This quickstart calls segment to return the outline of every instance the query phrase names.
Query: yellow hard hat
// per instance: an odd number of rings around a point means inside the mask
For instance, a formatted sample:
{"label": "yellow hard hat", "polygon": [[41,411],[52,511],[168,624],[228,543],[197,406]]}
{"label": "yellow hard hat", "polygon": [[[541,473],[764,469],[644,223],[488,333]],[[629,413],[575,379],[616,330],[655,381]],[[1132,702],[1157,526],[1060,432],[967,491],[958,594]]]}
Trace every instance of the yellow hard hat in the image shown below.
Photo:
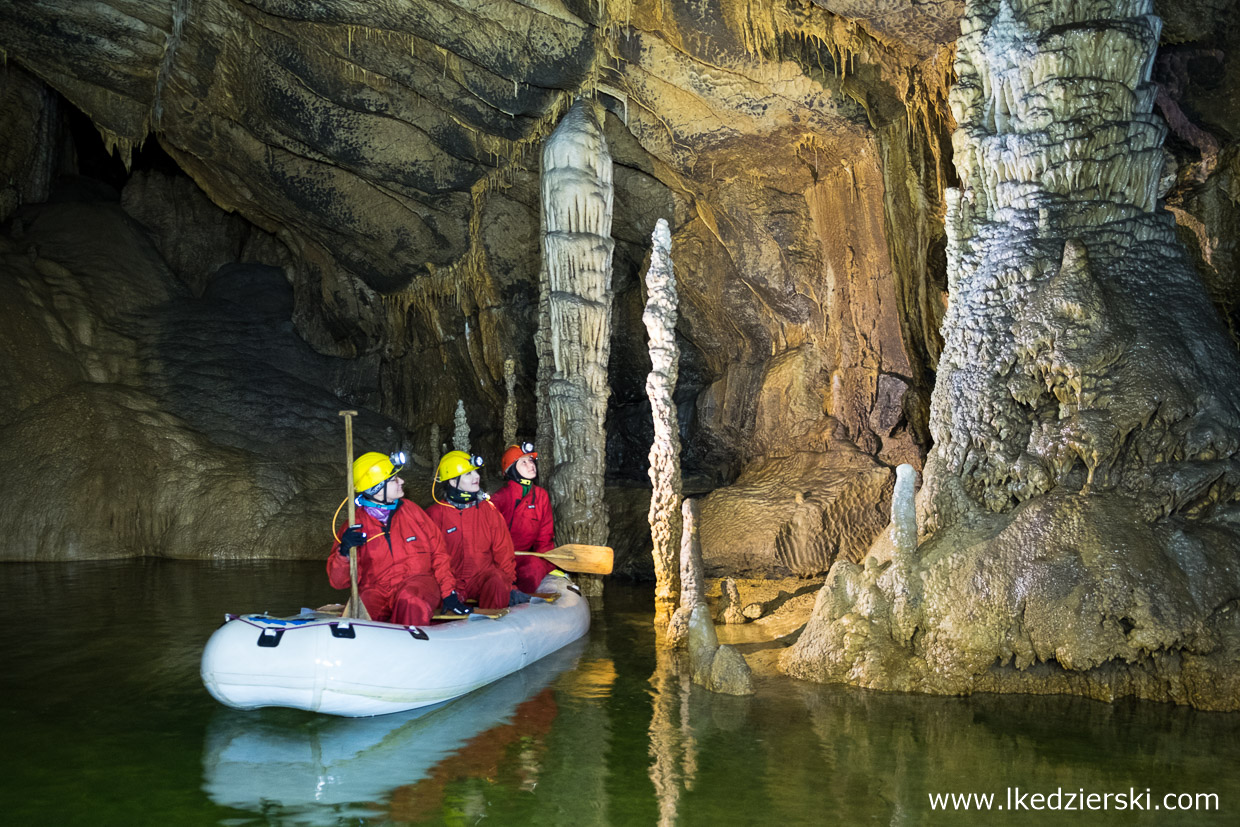
{"label": "yellow hard hat", "polygon": [[362,492],[381,484],[396,475],[405,463],[405,455],[401,453],[386,456],[377,452],[369,452],[362,455],[355,460],[352,467],[354,490],[358,492]]}
{"label": "yellow hard hat", "polygon": [[439,463],[436,478],[438,482],[445,482],[482,467],[484,463],[482,457],[476,455],[472,456],[462,451],[451,451],[443,456]]}

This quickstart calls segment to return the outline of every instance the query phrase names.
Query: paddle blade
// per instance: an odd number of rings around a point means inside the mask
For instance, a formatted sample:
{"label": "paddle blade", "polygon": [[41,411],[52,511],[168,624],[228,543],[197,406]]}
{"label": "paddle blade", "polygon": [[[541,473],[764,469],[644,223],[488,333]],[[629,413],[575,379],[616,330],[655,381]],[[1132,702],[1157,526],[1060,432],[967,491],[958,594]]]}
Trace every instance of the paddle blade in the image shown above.
{"label": "paddle blade", "polygon": [[546,557],[562,569],[573,572],[600,575],[611,574],[613,567],[613,551],[611,547],[580,544],[564,544],[548,552]]}

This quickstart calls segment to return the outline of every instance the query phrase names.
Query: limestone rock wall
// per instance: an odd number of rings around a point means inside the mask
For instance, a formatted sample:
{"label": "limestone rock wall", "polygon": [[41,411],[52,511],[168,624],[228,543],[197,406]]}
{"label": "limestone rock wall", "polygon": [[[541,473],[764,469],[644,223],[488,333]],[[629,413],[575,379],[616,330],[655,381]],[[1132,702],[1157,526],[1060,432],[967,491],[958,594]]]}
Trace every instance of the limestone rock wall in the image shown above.
{"label": "limestone rock wall", "polygon": [[[293,296],[284,272],[270,265],[233,263],[215,271],[198,297],[168,268],[143,226],[114,201],[23,206],[0,239],[4,290],[0,377],[9,390],[0,406],[0,455],[6,466],[7,507],[0,509],[0,528],[12,539],[5,556],[22,560],[71,560],[137,556],[227,559],[266,557],[324,557],[331,544],[329,516],[343,497],[343,439],[336,411],[342,406],[338,393],[359,366],[317,354],[291,332]],[[400,447],[404,438],[393,423],[368,413],[359,424],[358,440],[381,450]]]}

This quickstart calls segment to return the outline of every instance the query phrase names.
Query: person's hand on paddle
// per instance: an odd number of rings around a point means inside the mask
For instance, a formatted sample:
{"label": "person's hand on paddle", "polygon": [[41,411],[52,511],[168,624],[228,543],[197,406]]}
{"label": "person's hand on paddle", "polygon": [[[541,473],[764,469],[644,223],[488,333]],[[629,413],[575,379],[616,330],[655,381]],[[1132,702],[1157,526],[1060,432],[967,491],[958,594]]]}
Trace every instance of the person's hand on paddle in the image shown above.
{"label": "person's hand on paddle", "polygon": [[448,596],[443,599],[443,609],[445,614],[463,615],[467,615],[471,613],[472,609],[464,604],[454,590]]}
{"label": "person's hand on paddle", "polygon": [[343,556],[347,557],[351,549],[365,544],[367,540],[367,535],[360,524],[356,524],[348,527],[343,533],[340,540],[339,553]]}
{"label": "person's hand on paddle", "polygon": [[521,604],[529,603],[531,599],[530,595],[518,589],[513,588],[510,592],[510,599],[509,606],[513,606]]}

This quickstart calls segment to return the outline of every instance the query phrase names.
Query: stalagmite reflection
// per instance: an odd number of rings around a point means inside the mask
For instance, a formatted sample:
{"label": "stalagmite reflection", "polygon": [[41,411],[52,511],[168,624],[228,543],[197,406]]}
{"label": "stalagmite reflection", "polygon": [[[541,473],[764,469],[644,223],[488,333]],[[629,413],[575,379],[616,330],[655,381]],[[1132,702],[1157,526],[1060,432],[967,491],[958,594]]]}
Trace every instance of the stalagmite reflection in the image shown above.
{"label": "stalagmite reflection", "polygon": [[676,824],[682,788],[692,789],[696,767],[696,749],[689,724],[688,701],[691,685],[684,663],[685,653],[660,645],[656,655],[656,668],[649,681],[653,689],[651,724],[649,728],[649,748],[651,759],[649,774],[657,796],[660,827]]}

